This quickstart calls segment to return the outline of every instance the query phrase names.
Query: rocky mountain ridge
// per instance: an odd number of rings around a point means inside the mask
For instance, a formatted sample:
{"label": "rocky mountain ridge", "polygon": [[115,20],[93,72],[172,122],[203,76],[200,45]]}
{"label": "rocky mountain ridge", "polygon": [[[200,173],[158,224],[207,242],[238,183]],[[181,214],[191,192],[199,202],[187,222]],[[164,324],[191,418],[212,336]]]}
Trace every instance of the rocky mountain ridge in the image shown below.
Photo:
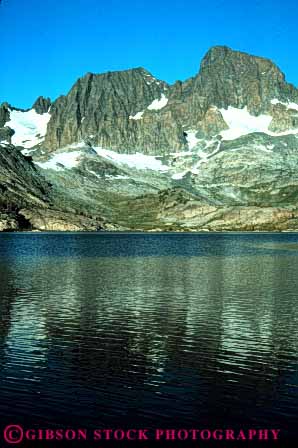
{"label": "rocky mountain ridge", "polygon": [[89,74],[78,80],[67,96],[58,98],[53,104],[45,144],[49,150],[83,140],[89,141],[94,145],[122,152],[134,152],[138,151],[148,154],[161,154],[174,150],[183,150],[188,148],[187,136],[189,130],[195,130],[199,136],[209,136],[226,128],[226,124],[220,110],[230,107],[241,109],[245,107],[253,116],[269,112],[273,117],[272,130],[279,132],[289,129],[292,125],[296,127],[296,112],[286,106],[291,103],[298,104],[298,89],[285,81],[285,76],[274,63],[267,59],[255,57],[223,47],[213,47],[203,58],[198,75],[184,82],[178,82],[171,86],[155,78],[148,72],[142,68],[121,72],[113,72],[102,75]]}
{"label": "rocky mountain ridge", "polygon": [[[5,159],[0,161],[6,168],[8,153],[14,167],[9,176],[11,185],[19,174],[18,162],[22,164],[21,170],[31,173],[36,183],[43,181],[47,186],[44,204],[28,203],[23,207],[17,190],[13,190],[16,208],[33,228],[42,230],[115,229],[160,230],[295,230],[297,226],[298,160],[298,90],[286,81],[284,75],[274,63],[269,60],[219,46],[211,48],[202,60],[198,74],[184,82],[177,81],[173,86],[161,81],[142,68],[96,75],[89,73],[78,80],[67,95],[60,97],[52,103],[48,98],[39,97],[30,110],[19,110],[4,102],[0,107],[0,143]],[[31,194],[28,181],[23,179],[25,189],[24,198]]]}

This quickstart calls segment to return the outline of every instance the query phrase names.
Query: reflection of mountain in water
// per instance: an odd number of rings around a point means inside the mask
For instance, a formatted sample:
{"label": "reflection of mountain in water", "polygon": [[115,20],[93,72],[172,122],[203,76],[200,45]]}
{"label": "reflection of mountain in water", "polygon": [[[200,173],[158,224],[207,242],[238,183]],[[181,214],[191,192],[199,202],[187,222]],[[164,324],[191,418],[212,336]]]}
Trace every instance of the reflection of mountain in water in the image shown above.
{"label": "reflection of mountain in water", "polygon": [[[297,416],[294,408],[297,398],[296,362],[298,353],[297,340],[297,286],[296,263],[291,255],[276,256],[249,251],[248,242],[242,245],[241,236],[231,236],[218,243],[222,252],[228,254],[232,246],[238,247],[238,256],[211,255],[214,245],[213,238],[170,236],[175,255],[159,256],[140,256],[141,249],[156,243],[156,236],[125,238],[115,236],[91,238],[82,234],[75,242],[77,255],[98,247],[98,257],[64,257],[66,249],[57,249],[55,257],[44,256],[49,242],[57,247],[62,235],[44,235],[38,243],[44,245],[44,255],[33,257],[11,257],[9,271],[1,261],[0,269],[4,284],[3,315],[7,330],[1,334],[2,348],[1,390],[4,398],[0,406],[1,413],[13,395],[16,405],[15,412],[21,415],[28,413],[38,420],[69,424],[69,408],[74,423],[84,421],[85,425],[119,422],[119,418],[128,424],[132,422],[154,426],[162,420],[164,426],[178,421],[188,426],[212,420],[213,424],[240,425],[244,420],[247,425],[291,428]],[[134,250],[139,256],[107,257],[107,251],[126,244],[129,252]],[[178,252],[187,250],[185,246],[200,246],[205,255],[189,257],[179,256]],[[266,242],[266,234],[253,237],[252,247]],[[162,252],[164,242],[162,234],[158,240]],[[297,236],[283,236],[293,241]]]}

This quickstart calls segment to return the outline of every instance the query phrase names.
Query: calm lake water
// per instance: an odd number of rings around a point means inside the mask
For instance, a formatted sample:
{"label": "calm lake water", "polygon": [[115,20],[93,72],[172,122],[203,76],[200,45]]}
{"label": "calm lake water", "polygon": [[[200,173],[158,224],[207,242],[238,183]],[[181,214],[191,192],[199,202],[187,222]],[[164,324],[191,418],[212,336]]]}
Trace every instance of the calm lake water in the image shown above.
{"label": "calm lake water", "polygon": [[298,437],[298,234],[31,234],[0,234],[0,418],[2,423],[20,423],[50,427],[113,428],[117,427],[184,428],[281,428],[284,439]]}

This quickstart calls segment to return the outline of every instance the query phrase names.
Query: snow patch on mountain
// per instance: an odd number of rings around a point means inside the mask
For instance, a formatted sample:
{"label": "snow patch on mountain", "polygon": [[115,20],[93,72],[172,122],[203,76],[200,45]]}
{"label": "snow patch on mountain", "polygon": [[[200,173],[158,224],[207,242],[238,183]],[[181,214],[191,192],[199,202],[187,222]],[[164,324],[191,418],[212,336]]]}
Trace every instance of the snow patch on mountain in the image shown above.
{"label": "snow patch on mountain", "polygon": [[250,114],[246,107],[242,109],[240,109],[229,106],[228,109],[219,109],[225,121],[229,127],[229,129],[222,131],[221,134],[224,140],[233,140],[242,136],[255,132],[261,132],[268,133],[268,128],[272,120],[272,117],[268,115],[264,115],[254,116]]}
{"label": "snow patch on mountain", "polygon": [[160,99],[156,99],[149,105],[147,109],[150,110],[159,110],[163,108],[167,105],[168,101],[168,97],[167,99],[164,94],[161,94],[161,98]]}
{"label": "snow patch on mountain", "polygon": [[45,162],[35,162],[38,166],[44,169],[52,169],[56,171],[60,171],[66,168],[67,169],[71,169],[75,167],[79,164],[79,160],[83,153],[82,151],[71,151],[69,152],[61,152],[56,154],[47,161]]}
{"label": "snow patch on mountain", "polygon": [[97,154],[115,163],[122,165],[126,165],[131,168],[134,168],[140,170],[145,170],[164,171],[168,171],[169,167],[165,165],[163,165],[161,161],[155,157],[142,154],[143,153],[127,154],[123,154],[110,150],[104,149],[100,147],[93,147]]}
{"label": "snow patch on mountain", "polygon": [[196,136],[197,130],[187,130],[186,133],[186,139],[188,143],[188,147],[190,150],[194,148],[197,144],[199,141],[199,140]]}
{"label": "snow patch on mountain", "polygon": [[176,173],[171,176],[172,179],[175,180],[179,180],[183,179],[184,175],[187,173],[185,172],[178,172],[180,173]]}
{"label": "snow patch on mountain", "polygon": [[53,169],[57,171],[74,168],[78,166],[82,157],[91,155],[94,157],[100,156],[117,165],[124,165],[130,168],[141,170],[150,170],[164,172],[169,171],[169,166],[163,164],[157,157],[146,155],[141,153],[129,154],[124,154],[98,147],[89,148],[83,141],[78,143],[70,144],[63,148],[59,149],[56,153],[52,154],[49,160],[40,162],[34,162],[43,169]]}
{"label": "snow patch on mountain", "polygon": [[31,148],[39,143],[43,141],[47,129],[47,125],[49,121],[51,116],[49,113],[39,114],[33,109],[23,112],[25,111],[10,110],[10,120],[4,124],[9,127],[15,131],[15,133],[12,137],[12,144],[16,146],[22,146],[27,149]]}
{"label": "snow patch on mountain", "polygon": [[[219,109],[225,121],[229,127],[229,129],[225,130],[220,133],[224,140],[233,140],[242,136],[252,133],[257,132],[261,132],[271,136],[284,136],[292,134],[293,135],[298,134],[298,129],[293,129],[277,133],[269,130],[269,127],[272,120],[272,116],[263,114],[258,116],[254,116],[250,114],[246,107],[242,109],[235,108],[229,105],[228,109]],[[298,106],[294,103],[287,103],[287,106],[293,108],[293,106]],[[280,100],[270,100],[275,102],[273,104]]]}
{"label": "snow patch on mountain", "polygon": [[137,113],[133,116],[132,117],[130,114],[129,119],[137,120],[141,119],[144,113],[144,111],[142,111]]}

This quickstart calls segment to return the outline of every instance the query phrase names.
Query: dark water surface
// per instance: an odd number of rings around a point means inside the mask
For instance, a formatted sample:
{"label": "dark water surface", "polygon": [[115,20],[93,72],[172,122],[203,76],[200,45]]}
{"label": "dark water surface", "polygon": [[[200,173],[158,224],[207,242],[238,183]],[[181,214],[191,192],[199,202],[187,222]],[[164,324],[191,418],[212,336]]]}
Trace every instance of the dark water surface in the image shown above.
{"label": "dark water surface", "polygon": [[6,422],[77,427],[203,427],[281,428],[285,439],[298,436],[298,234],[25,234],[0,234],[0,418]]}

